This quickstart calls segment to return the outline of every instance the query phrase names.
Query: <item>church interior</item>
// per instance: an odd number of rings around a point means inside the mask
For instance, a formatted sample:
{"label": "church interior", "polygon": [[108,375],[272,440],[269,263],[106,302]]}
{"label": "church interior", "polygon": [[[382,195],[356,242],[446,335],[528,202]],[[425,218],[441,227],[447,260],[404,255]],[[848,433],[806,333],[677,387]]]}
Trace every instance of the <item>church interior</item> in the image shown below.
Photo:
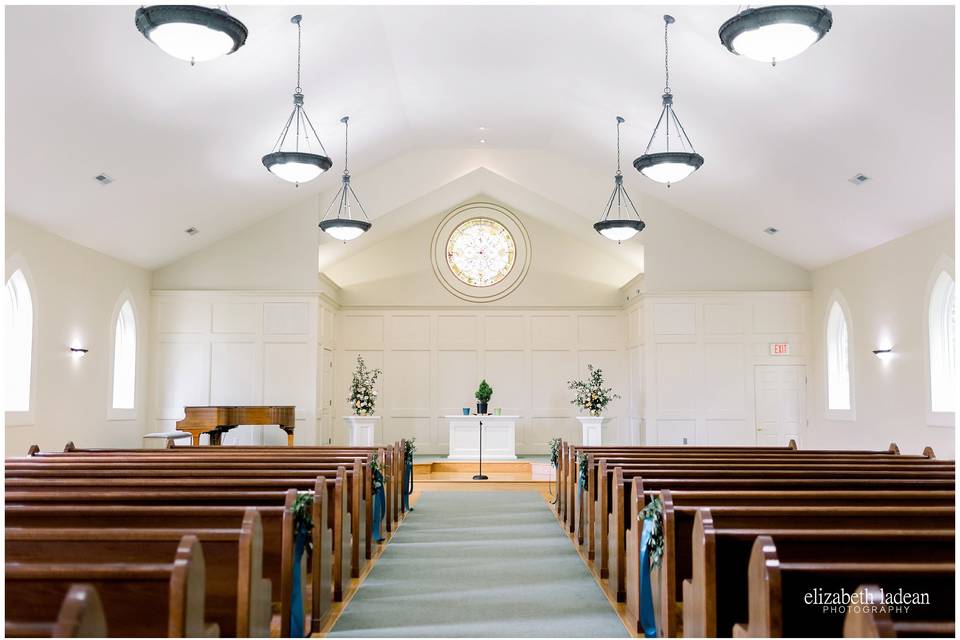
{"label": "church interior", "polygon": [[480,4],[372,5],[309,3],[301,5],[22,5],[5,7],[5,636],[13,637],[955,637],[955,400],[956,15],[954,5]]}

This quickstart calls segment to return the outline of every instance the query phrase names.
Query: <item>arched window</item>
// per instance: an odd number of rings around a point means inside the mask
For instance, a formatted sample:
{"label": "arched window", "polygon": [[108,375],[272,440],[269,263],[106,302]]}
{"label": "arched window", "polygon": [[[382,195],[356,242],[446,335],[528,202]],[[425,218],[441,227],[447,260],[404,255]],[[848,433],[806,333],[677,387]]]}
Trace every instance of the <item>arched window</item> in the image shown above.
{"label": "arched window", "polygon": [[5,314],[6,382],[6,412],[29,412],[31,408],[31,385],[34,313],[32,296],[26,278],[21,270],[17,269],[6,282]]}
{"label": "arched window", "polygon": [[849,326],[846,315],[838,300],[834,300],[830,308],[826,328],[827,370],[827,392],[828,400],[827,405],[828,411],[836,411],[847,412],[852,410],[851,378]]}
{"label": "arched window", "polygon": [[956,373],[955,368],[955,282],[946,271],[941,271],[937,277],[930,294],[928,313],[929,362],[930,370],[930,409],[934,412],[951,412],[955,410],[954,401]]}
{"label": "arched window", "polygon": [[113,388],[111,408],[115,410],[133,410],[135,406],[137,339],[136,321],[133,308],[129,300],[125,300],[115,318],[114,337]]}

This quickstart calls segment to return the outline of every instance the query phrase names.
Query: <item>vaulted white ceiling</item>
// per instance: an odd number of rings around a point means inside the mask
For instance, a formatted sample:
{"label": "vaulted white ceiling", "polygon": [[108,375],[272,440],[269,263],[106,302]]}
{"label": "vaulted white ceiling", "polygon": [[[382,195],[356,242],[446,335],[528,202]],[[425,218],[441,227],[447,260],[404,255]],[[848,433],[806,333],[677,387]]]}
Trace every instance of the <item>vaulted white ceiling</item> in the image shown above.
{"label": "vaulted white ceiling", "polygon": [[[143,39],[132,24],[135,7],[8,7],[6,11],[6,211],[93,249],[148,268],[160,266],[336,185],[342,157],[341,114],[351,114],[351,165],[357,175],[416,147],[479,148],[539,149],[569,157],[593,170],[614,171],[614,115],[623,115],[625,172],[644,146],[659,113],[663,82],[662,15],[666,10],[678,18],[671,32],[671,80],[677,112],[706,164],[698,173],[671,188],[635,180],[636,187],[798,265],[815,268],[954,215],[954,20],[952,7],[834,7],[834,30],[807,53],[774,68],[728,54],[718,42],[717,29],[736,7],[441,7],[232,7],[250,30],[249,42],[233,56],[193,67],[169,57]],[[331,173],[298,189],[273,177],[260,164],[288,115],[295,78],[295,30],[288,18],[296,12],[304,15],[304,88],[307,109],[336,165]],[[588,222],[600,213],[608,192],[598,191],[596,211],[576,210]],[[846,181],[860,171],[873,179],[860,187]],[[103,188],[92,177],[103,171],[116,180]],[[761,233],[768,225],[782,229],[774,238]],[[190,225],[202,231],[192,238],[182,232]]]}

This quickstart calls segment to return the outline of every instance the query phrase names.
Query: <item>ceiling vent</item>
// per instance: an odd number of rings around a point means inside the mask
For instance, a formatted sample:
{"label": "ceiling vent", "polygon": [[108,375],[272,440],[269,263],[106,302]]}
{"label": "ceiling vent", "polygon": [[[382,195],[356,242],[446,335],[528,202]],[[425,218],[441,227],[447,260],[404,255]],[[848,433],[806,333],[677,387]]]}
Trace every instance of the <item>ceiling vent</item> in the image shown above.
{"label": "ceiling vent", "polygon": [[777,234],[778,232],[779,234],[779,229],[778,229],[774,227],[769,227],[765,229],[764,230],[764,234],[765,233],[772,236]]}
{"label": "ceiling vent", "polygon": [[861,173],[860,172],[847,180],[853,184],[858,185],[865,183],[871,179],[871,178]]}
{"label": "ceiling vent", "polygon": [[190,227],[185,230],[185,233],[191,236],[197,235],[199,232],[198,228],[194,227]]}
{"label": "ceiling vent", "polygon": [[94,176],[94,178],[101,186],[105,186],[113,182],[113,178],[104,173]]}

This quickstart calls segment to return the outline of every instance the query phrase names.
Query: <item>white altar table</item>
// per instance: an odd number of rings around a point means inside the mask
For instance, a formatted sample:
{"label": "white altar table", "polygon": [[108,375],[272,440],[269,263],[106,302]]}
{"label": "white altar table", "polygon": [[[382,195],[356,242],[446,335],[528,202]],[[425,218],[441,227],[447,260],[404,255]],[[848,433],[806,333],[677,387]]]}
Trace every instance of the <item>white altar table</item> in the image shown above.
{"label": "white altar table", "polygon": [[483,460],[517,460],[515,428],[519,416],[503,415],[468,415],[446,415],[449,425],[449,460],[478,460],[480,452],[480,438],[479,429],[481,419],[483,424]]}

